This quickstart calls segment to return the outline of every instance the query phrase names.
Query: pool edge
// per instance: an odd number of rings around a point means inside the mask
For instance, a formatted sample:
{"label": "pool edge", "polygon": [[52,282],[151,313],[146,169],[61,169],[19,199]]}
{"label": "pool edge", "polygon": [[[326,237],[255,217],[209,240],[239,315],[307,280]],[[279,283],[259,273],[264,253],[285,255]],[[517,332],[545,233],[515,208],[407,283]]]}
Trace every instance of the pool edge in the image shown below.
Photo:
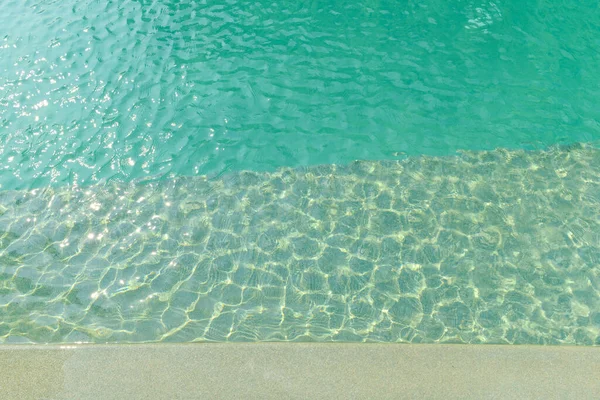
{"label": "pool edge", "polygon": [[205,343],[199,344],[69,345],[0,345],[0,387],[3,399],[149,399],[228,399],[232,398],[259,399],[339,399],[358,398],[392,399],[405,398],[450,399],[488,399],[510,398],[531,399],[600,398],[600,347],[559,346],[455,345],[318,343]]}

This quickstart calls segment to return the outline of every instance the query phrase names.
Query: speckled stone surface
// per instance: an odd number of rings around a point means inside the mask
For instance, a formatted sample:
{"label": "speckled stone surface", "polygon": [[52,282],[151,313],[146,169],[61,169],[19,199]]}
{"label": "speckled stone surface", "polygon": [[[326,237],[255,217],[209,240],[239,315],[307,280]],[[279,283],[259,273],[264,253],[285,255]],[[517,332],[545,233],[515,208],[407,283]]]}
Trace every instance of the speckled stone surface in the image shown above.
{"label": "speckled stone surface", "polygon": [[154,399],[158,400],[231,399],[341,399],[477,399],[538,399],[542,400],[565,399],[589,400],[600,398],[600,350],[594,347],[564,346],[433,345],[309,343],[212,343],[208,344],[161,344],[46,346],[0,346],[0,387],[2,400],[89,400]]}
{"label": "speckled stone surface", "polygon": [[73,343],[77,342],[218,341],[335,341],[475,343],[600,344],[600,150],[585,144],[531,152],[500,150],[447,157],[418,157],[386,162],[358,162],[345,166],[323,166],[263,173],[241,172],[213,179],[191,177],[126,184],[110,183],[95,186],[0,192],[0,342]]}

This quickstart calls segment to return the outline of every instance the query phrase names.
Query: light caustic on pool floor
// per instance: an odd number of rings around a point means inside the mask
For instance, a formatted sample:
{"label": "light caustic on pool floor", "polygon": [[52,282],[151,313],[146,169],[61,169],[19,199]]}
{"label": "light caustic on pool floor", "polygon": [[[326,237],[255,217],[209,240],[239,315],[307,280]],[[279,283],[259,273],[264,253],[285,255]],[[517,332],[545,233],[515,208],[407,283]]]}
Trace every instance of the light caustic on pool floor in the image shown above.
{"label": "light caustic on pool floor", "polygon": [[243,172],[212,180],[201,177],[183,177],[169,181],[0,192],[0,342],[79,342],[193,341],[198,340],[233,341],[282,340],[531,343],[600,344],[600,150],[585,144],[534,152],[500,150],[449,157],[419,157],[387,162],[357,162],[347,166],[323,166],[300,169],[282,169],[272,173]]}

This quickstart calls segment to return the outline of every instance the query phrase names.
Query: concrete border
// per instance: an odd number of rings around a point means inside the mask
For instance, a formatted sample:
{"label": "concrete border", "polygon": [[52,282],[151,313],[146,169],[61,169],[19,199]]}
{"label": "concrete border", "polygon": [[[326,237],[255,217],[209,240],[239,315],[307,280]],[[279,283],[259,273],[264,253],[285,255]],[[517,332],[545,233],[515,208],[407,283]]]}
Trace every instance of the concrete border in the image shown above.
{"label": "concrete border", "polygon": [[42,345],[0,345],[0,398],[5,399],[230,399],[546,399],[600,399],[600,347],[586,347],[463,345],[346,344],[288,343],[206,343],[198,344],[78,345],[72,346]]}

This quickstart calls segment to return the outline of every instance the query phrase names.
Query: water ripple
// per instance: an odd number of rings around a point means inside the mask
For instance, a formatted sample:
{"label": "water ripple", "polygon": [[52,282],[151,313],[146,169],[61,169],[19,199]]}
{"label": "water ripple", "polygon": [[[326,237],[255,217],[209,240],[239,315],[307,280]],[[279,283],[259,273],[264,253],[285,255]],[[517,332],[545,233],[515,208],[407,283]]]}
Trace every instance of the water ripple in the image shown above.
{"label": "water ripple", "polygon": [[341,341],[565,344],[600,345],[600,150],[583,144],[532,152],[518,151],[469,152],[453,157],[407,157],[404,161],[358,162],[344,166],[328,165],[297,169],[286,168],[270,173],[243,172],[227,174],[220,178],[184,177],[156,182],[98,185],[0,192],[0,342],[287,341]]}
{"label": "water ripple", "polygon": [[63,183],[89,184],[105,179],[129,180],[150,175],[217,174],[238,169],[271,170],[277,167],[349,162],[355,159],[388,159],[400,154],[450,154],[456,150],[513,147],[537,148],[558,142],[590,141],[599,139],[598,83],[596,71],[600,70],[597,39],[600,20],[594,3],[569,0],[525,4],[515,1],[488,1],[405,3],[390,0],[277,2],[140,0],[96,1],[5,0],[0,18],[0,107],[0,184],[3,189],[28,188]]}

